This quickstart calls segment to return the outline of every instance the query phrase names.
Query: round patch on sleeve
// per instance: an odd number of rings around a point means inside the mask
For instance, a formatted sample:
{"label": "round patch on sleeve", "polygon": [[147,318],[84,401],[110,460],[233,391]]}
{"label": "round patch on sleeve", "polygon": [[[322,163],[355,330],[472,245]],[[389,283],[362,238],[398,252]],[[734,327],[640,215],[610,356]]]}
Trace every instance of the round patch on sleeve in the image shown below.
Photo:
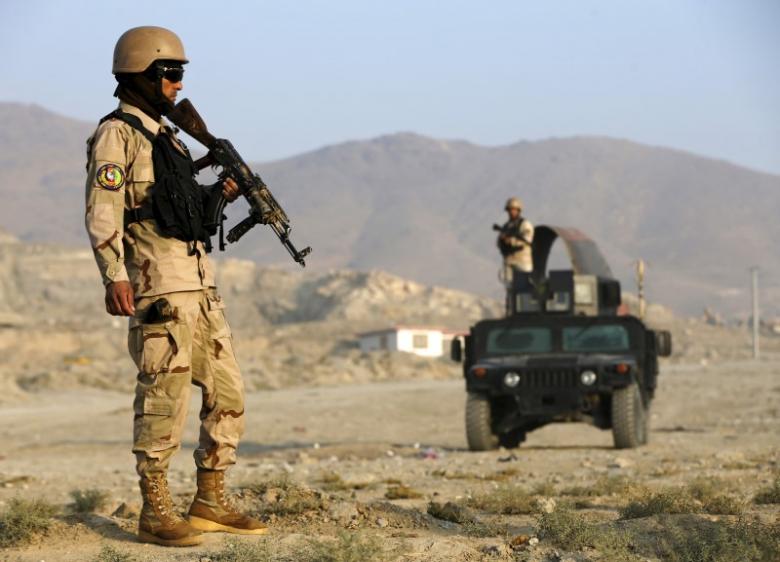
{"label": "round patch on sleeve", "polygon": [[125,184],[125,175],[122,167],[116,164],[109,163],[100,167],[96,175],[96,182],[102,187],[108,190],[115,191],[120,189]]}

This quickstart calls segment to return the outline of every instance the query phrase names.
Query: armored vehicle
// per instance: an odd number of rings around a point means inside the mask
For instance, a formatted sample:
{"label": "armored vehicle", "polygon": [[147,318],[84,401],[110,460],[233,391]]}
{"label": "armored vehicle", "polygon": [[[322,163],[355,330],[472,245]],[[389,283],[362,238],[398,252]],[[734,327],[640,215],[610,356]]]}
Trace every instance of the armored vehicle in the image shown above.
{"label": "armored vehicle", "polygon": [[[671,355],[670,332],[649,330],[639,318],[626,314],[621,304],[620,286],[594,242],[576,229],[540,226],[536,231],[533,247],[534,271],[526,274],[515,269],[508,291],[506,318],[479,321],[462,340],[454,339],[451,350],[452,360],[462,361],[467,393],[465,422],[468,445],[471,450],[489,450],[500,446],[514,448],[524,441],[528,432],[553,422],[586,421],[602,429],[612,429],[615,448],[633,448],[647,443],[649,408],[657,386],[658,357]],[[552,244],[559,236],[564,242],[574,269],[544,273]]]}

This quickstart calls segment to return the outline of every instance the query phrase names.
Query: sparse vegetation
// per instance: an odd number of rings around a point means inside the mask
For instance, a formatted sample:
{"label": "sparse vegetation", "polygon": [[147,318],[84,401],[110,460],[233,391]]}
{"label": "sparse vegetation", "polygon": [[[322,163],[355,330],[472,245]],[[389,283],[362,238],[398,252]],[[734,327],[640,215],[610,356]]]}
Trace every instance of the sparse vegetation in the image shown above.
{"label": "sparse vegetation", "polygon": [[109,545],[104,545],[96,556],[92,560],[92,562],[135,562],[137,559],[129,553],[123,552]]}
{"label": "sparse vegetation", "polygon": [[757,520],[753,521],[740,520],[734,523],[722,520],[712,521],[694,517],[678,519],[666,518],[662,519],[662,531],[658,533],[658,555],[664,560],[671,562],[730,562],[734,561],[775,562],[780,551],[780,523],[764,524]]}
{"label": "sparse vegetation", "polygon": [[415,489],[405,485],[399,484],[400,485],[390,486],[386,492],[385,497],[390,500],[403,499],[415,499],[420,498],[424,495]]}
{"label": "sparse vegetation", "polygon": [[753,500],[755,504],[780,504],[780,473],[775,478],[773,484],[767,486],[758,490]]}
{"label": "sparse vegetation", "polygon": [[308,546],[302,553],[302,559],[307,562],[359,562],[374,561],[381,562],[389,559],[390,555],[382,546],[381,542],[376,536],[359,533],[340,532],[335,541],[327,539],[310,539]]}
{"label": "sparse vegetation", "polygon": [[219,550],[214,552],[204,553],[198,559],[204,558],[213,562],[271,562],[280,559],[271,552],[267,539],[258,541],[253,540],[249,541],[231,537],[224,540],[223,547]]}
{"label": "sparse vegetation", "polygon": [[577,551],[587,548],[592,548],[597,550],[607,557],[601,560],[627,561],[637,559],[631,551],[631,541],[627,534],[606,526],[588,522],[585,517],[572,511],[566,507],[560,506],[550,513],[545,513],[540,515],[537,522],[539,535],[542,540],[548,541],[559,548],[572,551]]}
{"label": "sparse vegetation", "polygon": [[32,500],[26,500],[18,498],[12,498],[6,510],[0,513],[0,549],[25,543],[37,534],[46,532],[51,527],[52,517],[58,512],[56,507],[40,499]]}
{"label": "sparse vegetation", "polygon": [[76,489],[69,493],[74,502],[68,506],[75,512],[80,513],[92,513],[105,508],[109,498],[109,494],[104,491],[96,489],[88,489],[84,490]]}
{"label": "sparse vegetation", "polygon": [[529,514],[536,511],[535,498],[525,489],[519,486],[503,485],[486,493],[477,495],[469,500],[468,504],[472,507],[492,513],[503,514]]}
{"label": "sparse vegetation", "polygon": [[715,481],[708,481],[704,479],[698,479],[684,487],[672,488],[666,488],[656,491],[646,490],[632,499],[620,513],[621,519],[630,519],[667,514],[695,514],[700,513],[740,515],[745,507],[736,499],[720,492]]}

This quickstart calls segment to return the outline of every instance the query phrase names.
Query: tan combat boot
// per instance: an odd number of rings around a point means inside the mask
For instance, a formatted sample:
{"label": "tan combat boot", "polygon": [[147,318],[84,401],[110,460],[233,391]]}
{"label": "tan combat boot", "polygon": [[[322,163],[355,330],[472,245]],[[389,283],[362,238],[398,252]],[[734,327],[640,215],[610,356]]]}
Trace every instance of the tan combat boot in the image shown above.
{"label": "tan combat boot", "polygon": [[189,522],[194,528],[208,532],[219,531],[236,534],[257,535],[267,533],[267,527],[258,520],[238,512],[226,502],[224,491],[224,471],[212,471],[199,468],[197,474],[197,492],[188,513]]}
{"label": "tan combat boot", "polygon": [[175,511],[165,475],[149,477],[142,477],[139,483],[143,499],[143,506],[140,514],[138,535],[141,542],[152,543],[165,546],[190,546],[197,545],[203,542],[202,532],[194,528]]}

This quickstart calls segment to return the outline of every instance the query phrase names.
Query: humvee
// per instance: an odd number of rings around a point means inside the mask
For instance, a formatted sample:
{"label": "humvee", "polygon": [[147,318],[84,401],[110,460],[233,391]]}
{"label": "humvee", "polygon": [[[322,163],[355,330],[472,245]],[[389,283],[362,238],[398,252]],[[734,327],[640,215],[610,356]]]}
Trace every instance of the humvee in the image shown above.
{"label": "humvee", "polygon": [[[467,394],[465,422],[468,445],[471,450],[482,451],[503,447],[514,448],[524,441],[528,432],[554,422],[586,421],[602,429],[611,429],[615,448],[633,448],[647,443],[649,410],[657,386],[658,358],[671,355],[670,332],[649,330],[638,317],[627,314],[621,306],[621,289],[594,242],[575,229],[541,226],[536,231],[533,247],[534,272],[526,273],[516,270],[507,292],[507,317],[499,319],[483,320],[473,326],[463,340],[453,339],[451,354],[453,360],[462,362]],[[559,236],[566,243],[573,270],[545,272],[551,245]]]}

